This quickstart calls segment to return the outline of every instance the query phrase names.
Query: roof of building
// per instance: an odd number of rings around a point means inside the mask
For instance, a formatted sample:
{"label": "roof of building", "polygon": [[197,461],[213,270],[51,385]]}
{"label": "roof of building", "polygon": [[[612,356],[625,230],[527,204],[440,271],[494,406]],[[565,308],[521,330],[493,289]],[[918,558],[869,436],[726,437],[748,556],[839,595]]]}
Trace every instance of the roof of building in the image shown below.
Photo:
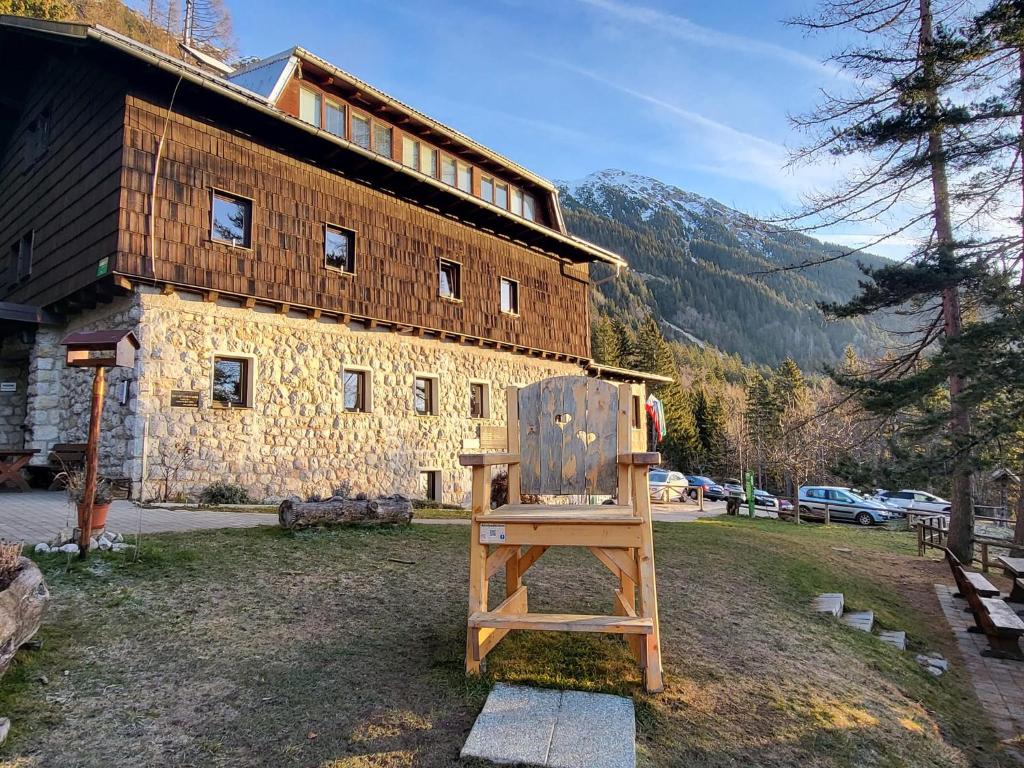
{"label": "roof of building", "polygon": [[673,382],[672,378],[658,374],[611,366],[594,362],[590,362],[587,369],[597,377],[620,381],[657,384]]}
{"label": "roof of building", "polygon": [[9,27],[47,36],[81,40],[92,40],[125,53],[205,89],[249,106],[292,126],[356,153],[368,160],[441,189],[445,192],[481,208],[487,207],[488,214],[508,220],[523,231],[528,231],[561,249],[568,249],[581,261],[600,261],[619,268],[626,266],[625,260],[617,254],[573,235],[532,222],[487,204],[475,197],[442,182],[295,118],[274,106],[273,98],[286,81],[285,74],[290,61],[297,58],[308,60],[415,117],[441,132],[504,165],[552,192],[556,216],[560,216],[556,190],[550,182],[526,170],[457,132],[403,104],[305,50],[297,47],[240,68],[228,77],[220,76],[99,25],[43,20],[0,14],[0,28]]}

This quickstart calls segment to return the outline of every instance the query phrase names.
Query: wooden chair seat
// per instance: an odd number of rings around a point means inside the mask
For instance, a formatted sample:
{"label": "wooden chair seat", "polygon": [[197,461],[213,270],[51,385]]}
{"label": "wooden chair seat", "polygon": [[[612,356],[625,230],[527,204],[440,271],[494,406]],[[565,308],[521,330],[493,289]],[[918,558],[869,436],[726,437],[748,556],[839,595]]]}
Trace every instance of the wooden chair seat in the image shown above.
{"label": "wooden chair seat", "polygon": [[592,632],[647,635],[652,633],[654,628],[654,618],[577,614],[544,614],[536,613],[514,614],[499,614],[492,612],[476,612],[469,616],[469,627],[502,629]]}
{"label": "wooden chair seat", "polygon": [[480,519],[489,523],[517,522],[570,523],[631,524],[638,525],[643,523],[643,518],[638,516],[632,506],[604,505],[535,505],[507,504],[492,510]]}

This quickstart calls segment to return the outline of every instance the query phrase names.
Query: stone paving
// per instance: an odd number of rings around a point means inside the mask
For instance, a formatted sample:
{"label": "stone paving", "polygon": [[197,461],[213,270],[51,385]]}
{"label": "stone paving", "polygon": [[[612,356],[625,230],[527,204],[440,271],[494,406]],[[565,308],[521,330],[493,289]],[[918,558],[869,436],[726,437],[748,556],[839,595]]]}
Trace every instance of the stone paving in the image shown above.
{"label": "stone paving", "polygon": [[955,590],[945,585],[936,584],[935,589],[944,614],[956,637],[964,660],[973,682],[976,693],[1009,753],[1024,766],[1024,662],[1004,660],[982,656],[981,651],[987,648],[988,644],[984,635],[971,633],[966,630],[974,623],[971,614],[964,611],[966,601],[953,597]]}
{"label": "stone paving", "polygon": [[[186,510],[140,507],[129,501],[120,500],[113,503],[108,515],[107,529],[127,536],[137,532],[148,533],[277,525],[277,514],[267,513]],[[25,493],[0,493],[0,537],[8,540],[21,541],[31,545],[52,539],[60,529],[76,527],[75,512],[63,492],[34,491]]]}

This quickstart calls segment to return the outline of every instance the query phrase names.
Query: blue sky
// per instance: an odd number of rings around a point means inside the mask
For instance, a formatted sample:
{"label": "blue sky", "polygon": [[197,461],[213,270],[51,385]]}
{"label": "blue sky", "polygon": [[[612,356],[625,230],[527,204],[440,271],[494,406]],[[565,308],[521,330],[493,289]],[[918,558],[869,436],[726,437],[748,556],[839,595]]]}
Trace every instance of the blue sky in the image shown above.
{"label": "blue sky", "polygon": [[[614,167],[649,175],[756,215],[772,215],[797,204],[803,192],[829,185],[839,171],[827,164],[792,171],[784,168],[788,150],[801,142],[786,117],[810,109],[820,89],[843,85],[834,70],[820,63],[837,41],[808,37],[783,21],[813,9],[811,0],[697,2],[692,0],[362,0],[329,1],[229,0],[240,54],[263,56],[299,44],[550,179],[576,179],[596,170]],[[832,229],[830,239],[852,243],[855,232]]]}

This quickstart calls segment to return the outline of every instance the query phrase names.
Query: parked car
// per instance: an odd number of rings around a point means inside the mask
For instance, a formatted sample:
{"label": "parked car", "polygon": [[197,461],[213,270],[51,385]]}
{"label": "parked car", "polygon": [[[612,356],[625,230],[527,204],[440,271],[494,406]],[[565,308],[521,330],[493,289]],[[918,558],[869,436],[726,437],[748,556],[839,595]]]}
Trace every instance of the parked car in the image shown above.
{"label": "parked car", "polygon": [[802,486],[799,490],[800,513],[802,518],[815,519],[824,519],[827,505],[831,521],[851,521],[864,526],[884,523],[897,517],[897,513],[881,502],[863,497],[846,488],[827,486]]}
{"label": "parked car", "polygon": [[792,503],[789,499],[781,498],[777,497],[777,501],[779,506],[778,509],[780,516],[787,515],[792,515],[794,511],[794,507]]}
{"label": "parked car", "polygon": [[780,512],[780,500],[768,492],[760,489],[754,489],[754,500],[755,506],[764,508],[776,512]]}
{"label": "parked car", "polygon": [[686,475],[690,488],[688,492],[691,498],[697,499],[697,486],[703,488],[703,494],[705,499],[722,501],[728,499],[728,493],[721,485],[706,477],[695,475]]}
{"label": "parked car", "polygon": [[664,502],[681,501],[685,498],[689,485],[686,476],[679,472],[664,470],[652,470],[649,474],[650,496],[652,500]]}
{"label": "parked car", "polygon": [[726,478],[719,483],[726,492],[728,496],[738,496],[742,503],[746,501],[746,496],[744,486],[741,481],[731,478]]}
{"label": "parked car", "polygon": [[951,508],[950,502],[927,492],[916,490],[906,490],[896,491],[898,492],[883,491],[878,494],[877,499],[891,506],[896,507],[904,511],[949,513]]}

